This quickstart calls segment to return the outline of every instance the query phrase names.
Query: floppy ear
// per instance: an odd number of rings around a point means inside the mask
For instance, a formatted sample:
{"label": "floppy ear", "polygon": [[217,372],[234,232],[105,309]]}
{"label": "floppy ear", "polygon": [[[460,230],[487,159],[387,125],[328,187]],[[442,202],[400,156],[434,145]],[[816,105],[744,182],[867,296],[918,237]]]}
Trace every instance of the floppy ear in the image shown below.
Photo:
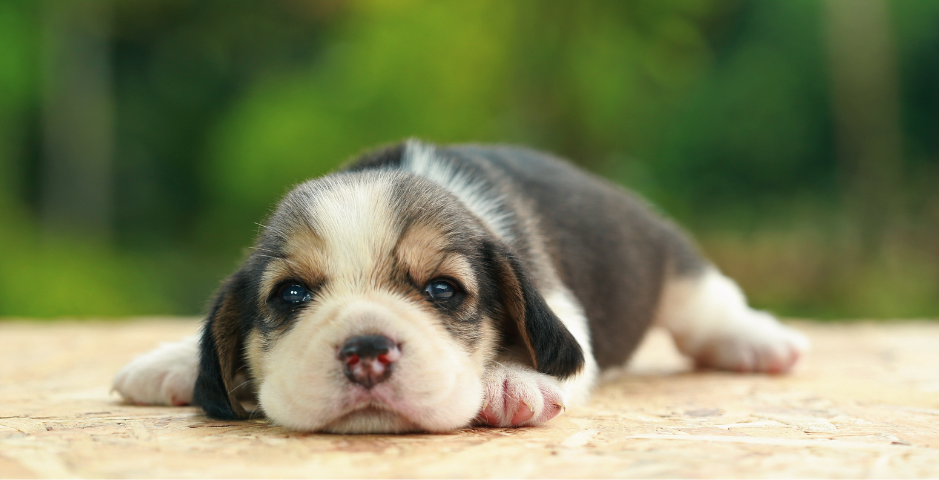
{"label": "floppy ear", "polygon": [[193,403],[202,407],[208,416],[221,419],[246,419],[248,415],[233,393],[235,389],[234,380],[235,374],[244,367],[243,353],[243,334],[241,323],[246,283],[239,272],[228,279],[216,297],[212,308],[204,324],[202,333],[200,367],[193,394]]}
{"label": "floppy ear", "polygon": [[582,347],[546,303],[544,298],[529,279],[517,257],[504,246],[497,244],[492,244],[490,259],[499,285],[499,295],[509,321],[514,323],[531,355],[535,368],[540,372],[564,379],[582,370],[585,362]]}

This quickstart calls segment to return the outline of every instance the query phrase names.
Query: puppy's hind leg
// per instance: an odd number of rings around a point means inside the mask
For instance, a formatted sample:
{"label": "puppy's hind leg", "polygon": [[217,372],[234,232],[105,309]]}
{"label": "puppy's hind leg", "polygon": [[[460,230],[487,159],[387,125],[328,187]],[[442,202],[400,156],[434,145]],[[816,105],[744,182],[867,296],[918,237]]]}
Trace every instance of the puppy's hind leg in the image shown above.
{"label": "puppy's hind leg", "polygon": [[809,343],[804,335],[782,324],[769,313],[752,309],[738,286],[715,268],[709,266],[692,275],[672,277],[665,285],[656,317],[656,324],[665,327],[672,335],[679,350],[693,358],[698,366],[742,372],[760,372],[776,374],[788,372],[808,349]]}
{"label": "puppy's hind leg", "polygon": [[200,353],[199,345],[200,335],[193,335],[178,342],[164,343],[155,349],[135,358],[121,369],[114,378],[112,391],[117,391],[126,401],[138,404],[182,406],[192,404],[193,391],[199,369]]}

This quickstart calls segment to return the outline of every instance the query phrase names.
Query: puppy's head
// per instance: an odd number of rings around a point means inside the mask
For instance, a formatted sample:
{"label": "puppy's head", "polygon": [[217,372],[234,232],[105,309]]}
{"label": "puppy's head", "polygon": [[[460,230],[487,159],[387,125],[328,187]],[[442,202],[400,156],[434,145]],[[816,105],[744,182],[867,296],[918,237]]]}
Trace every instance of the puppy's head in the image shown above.
{"label": "puppy's head", "polygon": [[369,171],[333,175],[303,184],[288,195],[270,219],[251,257],[224,285],[204,326],[200,372],[195,389],[195,402],[216,418],[246,418],[246,412],[235,396],[243,375],[252,381],[261,410],[277,424],[300,430],[355,432],[445,431],[467,425],[479,412],[483,399],[481,376],[500,348],[509,348],[513,342],[527,351],[531,365],[543,372],[566,378],[580,369],[584,358],[575,340],[546,305],[515,256],[449,193],[424,179],[398,172]]}

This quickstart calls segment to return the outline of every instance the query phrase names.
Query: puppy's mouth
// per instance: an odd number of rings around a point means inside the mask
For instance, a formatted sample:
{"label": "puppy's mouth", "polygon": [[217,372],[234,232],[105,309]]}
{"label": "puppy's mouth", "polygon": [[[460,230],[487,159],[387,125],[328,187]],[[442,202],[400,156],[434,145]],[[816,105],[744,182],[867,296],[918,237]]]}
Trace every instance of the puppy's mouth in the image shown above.
{"label": "puppy's mouth", "polygon": [[345,387],[345,392],[334,405],[335,418],[318,430],[326,432],[339,433],[398,433],[418,431],[424,430],[412,418],[409,403],[406,399],[401,398],[395,388],[388,382],[368,388],[350,382]]}
{"label": "puppy's mouth", "polygon": [[347,434],[368,433],[402,433],[424,431],[421,427],[403,415],[399,413],[380,406],[369,405],[351,411],[344,414],[323,427],[322,431],[326,432]]}

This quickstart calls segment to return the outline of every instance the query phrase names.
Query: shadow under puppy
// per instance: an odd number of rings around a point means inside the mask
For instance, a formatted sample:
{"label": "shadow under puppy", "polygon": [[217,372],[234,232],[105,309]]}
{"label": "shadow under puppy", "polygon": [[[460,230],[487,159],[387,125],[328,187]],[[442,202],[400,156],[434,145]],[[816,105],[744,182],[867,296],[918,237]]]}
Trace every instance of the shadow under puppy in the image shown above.
{"label": "shadow under puppy", "polygon": [[201,406],[212,418],[243,419],[250,415],[240,400],[246,395],[273,422],[296,430],[342,432],[448,431],[475,423],[496,426],[537,425],[556,417],[568,406],[586,400],[601,368],[624,365],[650,325],[656,323],[670,331],[679,349],[702,366],[746,372],[786,373],[808,347],[806,339],[768,314],[750,308],[738,286],[707,262],[674,225],[650,211],[642,200],[557,158],[518,147],[465,145],[441,147],[410,141],[362,156],[342,171],[303,183],[288,194],[273,213],[245,264],[222,285],[201,334],[163,346],[132,361],[115,378],[114,387],[128,402]]}

